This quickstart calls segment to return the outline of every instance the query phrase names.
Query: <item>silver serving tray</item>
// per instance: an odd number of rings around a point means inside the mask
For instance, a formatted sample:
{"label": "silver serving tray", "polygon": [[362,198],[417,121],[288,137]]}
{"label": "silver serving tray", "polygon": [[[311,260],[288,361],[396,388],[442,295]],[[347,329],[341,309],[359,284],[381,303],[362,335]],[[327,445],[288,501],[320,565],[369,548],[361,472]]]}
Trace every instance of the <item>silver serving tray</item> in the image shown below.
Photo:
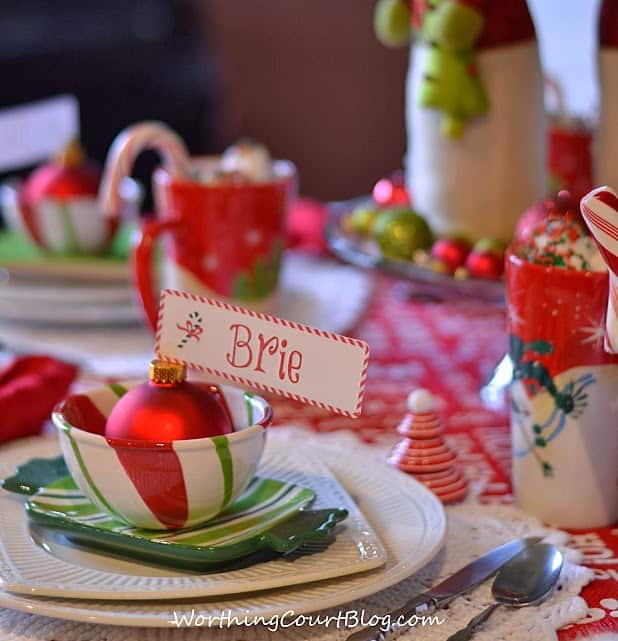
{"label": "silver serving tray", "polygon": [[351,200],[328,203],[329,215],[324,232],[327,245],[330,251],[341,260],[361,268],[390,275],[414,285],[414,296],[423,295],[439,299],[449,299],[464,298],[504,304],[505,296],[504,281],[493,281],[470,277],[466,279],[458,279],[450,275],[438,273],[410,262],[385,258],[375,243],[347,232],[342,223],[355,207],[367,201],[370,197],[360,197]]}

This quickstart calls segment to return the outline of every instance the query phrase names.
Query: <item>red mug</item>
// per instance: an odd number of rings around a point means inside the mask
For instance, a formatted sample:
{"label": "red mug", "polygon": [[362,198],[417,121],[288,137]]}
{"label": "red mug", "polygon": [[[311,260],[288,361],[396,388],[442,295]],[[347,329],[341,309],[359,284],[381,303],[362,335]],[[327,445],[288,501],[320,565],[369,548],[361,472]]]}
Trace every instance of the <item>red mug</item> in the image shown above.
{"label": "red mug", "polygon": [[199,181],[199,175],[207,175],[209,168],[217,164],[218,158],[191,159],[191,174],[198,177],[195,181],[173,177],[165,168],[156,169],[153,179],[157,219],[143,223],[133,254],[133,272],[136,286],[147,318],[152,328],[156,328],[158,312],[158,297],[153,265],[153,250],[158,239],[163,237],[163,281],[166,287],[190,291],[197,294],[222,299],[263,311],[271,310],[275,298],[285,237],[285,218],[296,192],[296,170],[291,162],[280,160],[273,163],[274,179],[266,182],[203,183]]}

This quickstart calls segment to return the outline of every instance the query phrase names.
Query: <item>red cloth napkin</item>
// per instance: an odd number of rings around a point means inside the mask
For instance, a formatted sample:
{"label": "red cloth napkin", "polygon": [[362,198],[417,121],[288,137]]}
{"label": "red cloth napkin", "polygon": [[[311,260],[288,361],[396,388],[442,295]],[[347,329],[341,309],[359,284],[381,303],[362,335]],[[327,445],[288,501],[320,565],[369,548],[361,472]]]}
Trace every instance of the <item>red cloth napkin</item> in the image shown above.
{"label": "red cloth napkin", "polygon": [[27,436],[39,433],[54,407],[66,394],[78,371],[77,367],[45,356],[29,356],[16,358],[5,369],[0,371],[0,443],[15,438]]}

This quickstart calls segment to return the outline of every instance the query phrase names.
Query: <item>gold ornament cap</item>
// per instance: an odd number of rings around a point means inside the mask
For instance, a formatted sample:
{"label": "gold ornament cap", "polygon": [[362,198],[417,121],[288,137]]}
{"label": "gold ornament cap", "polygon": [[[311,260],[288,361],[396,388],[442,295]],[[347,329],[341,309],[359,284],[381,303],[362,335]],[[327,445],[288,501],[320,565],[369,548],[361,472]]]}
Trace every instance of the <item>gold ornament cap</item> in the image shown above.
{"label": "gold ornament cap", "polygon": [[70,169],[74,169],[83,165],[85,161],[85,153],[83,148],[78,139],[74,138],[69,142],[61,152],[54,157],[54,161],[61,166]]}
{"label": "gold ornament cap", "polygon": [[156,359],[151,361],[149,369],[149,380],[156,384],[180,384],[186,379],[186,368],[184,364],[179,364]]}

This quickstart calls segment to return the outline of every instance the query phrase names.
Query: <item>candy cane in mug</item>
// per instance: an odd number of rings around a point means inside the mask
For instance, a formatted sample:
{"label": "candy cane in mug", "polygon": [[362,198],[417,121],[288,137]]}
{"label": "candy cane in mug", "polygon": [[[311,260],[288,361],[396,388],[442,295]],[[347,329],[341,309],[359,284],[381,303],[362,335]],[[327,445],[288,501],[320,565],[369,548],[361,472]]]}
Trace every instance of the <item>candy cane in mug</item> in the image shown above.
{"label": "candy cane in mug", "polygon": [[594,160],[595,180],[598,184],[615,184],[618,179],[618,169],[615,158],[618,151],[618,124],[614,115],[618,104],[618,0],[602,0],[599,7],[597,27],[598,45],[599,108],[599,118],[597,130],[595,134]]}
{"label": "candy cane in mug", "polygon": [[108,216],[117,215],[121,205],[120,192],[120,185],[123,178],[130,176],[135,160],[139,154],[146,150],[155,150],[162,156],[165,168],[173,178],[182,178],[189,175],[189,156],[185,145],[181,138],[172,130],[161,122],[144,122],[129,127],[120,132],[114,140],[106,161],[99,197],[101,211]]}
{"label": "candy cane in mug", "polygon": [[607,308],[605,342],[605,350],[610,353],[618,353],[618,196],[614,190],[605,186],[594,189],[581,200],[581,212],[597,244],[609,271],[609,298]]}

